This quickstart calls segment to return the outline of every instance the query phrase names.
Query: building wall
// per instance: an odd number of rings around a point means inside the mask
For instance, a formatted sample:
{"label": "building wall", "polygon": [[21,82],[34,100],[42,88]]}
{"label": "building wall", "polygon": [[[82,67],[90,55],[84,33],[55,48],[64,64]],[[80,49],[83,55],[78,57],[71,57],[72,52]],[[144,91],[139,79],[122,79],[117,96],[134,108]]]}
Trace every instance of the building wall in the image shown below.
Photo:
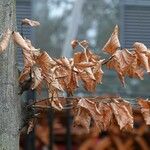
{"label": "building wall", "polygon": [[[17,26],[17,30],[25,36],[26,38],[31,39],[32,37],[32,29],[30,27],[22,26],[21,28],[21,20],[25,18],[32,18],[32,4],[31,0],[17,0],[16,3],[16,12]],[[18,69],[21,70],[22,70],[23,66],[22,50],[23,49],[19,48],[17,50],[18,65]]]}
{"label": "building wall", "polygon": [[121,25],[121,40],[123,47],[128,47],[126,48],[132,47],[133,43],[137,41],[139,42],[143,42],[146,46],[150,47],[150,1],[148,0],[120,0],[120,7],[121,21],[120,19]]}

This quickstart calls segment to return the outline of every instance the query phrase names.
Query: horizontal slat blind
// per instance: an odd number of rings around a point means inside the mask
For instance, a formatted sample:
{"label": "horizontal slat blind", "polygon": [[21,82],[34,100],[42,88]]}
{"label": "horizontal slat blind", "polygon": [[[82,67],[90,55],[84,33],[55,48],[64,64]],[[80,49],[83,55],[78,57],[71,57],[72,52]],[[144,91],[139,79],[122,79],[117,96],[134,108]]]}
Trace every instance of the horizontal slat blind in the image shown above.
{"label": "horizontal slat blind", "polygon": [[[150,2],[149,0],[149,5],[141,5],[141,6],[136,4],[136,1],[134,6],[133,4],[134,0],[130,0],[132,1],[125,1],[123,7],[124,11],[122,16],[123,16],[122,20],[124,25],[123,26],[124,29],[123,30],[123,37],[122,41],[124,46],[125,47],[129,48],[132,47],[133,43],[137,41],[140,42],[144,43],[146,46],[150,47]],[[140,0],[137,1],[140,2]],[[130,3],[127,3],[128,2]]]}
{"label": "horizontal slat blind", "polygon": [[[23,34],[26,38],[31,39],[31,28],[23,26],[23,30],[21,31],[21,20],[25,18],[31,18],[31,2],[29,1],[22,1],[18,2],[17,0],[16,5],[16,10],[17,26],[17,30],[21,33],[23,31]],[[23,66],[23,65],[22,49],[21,48],[17,48],[17,53],[18,65],[18,69],[21,70],[22,70]]]}

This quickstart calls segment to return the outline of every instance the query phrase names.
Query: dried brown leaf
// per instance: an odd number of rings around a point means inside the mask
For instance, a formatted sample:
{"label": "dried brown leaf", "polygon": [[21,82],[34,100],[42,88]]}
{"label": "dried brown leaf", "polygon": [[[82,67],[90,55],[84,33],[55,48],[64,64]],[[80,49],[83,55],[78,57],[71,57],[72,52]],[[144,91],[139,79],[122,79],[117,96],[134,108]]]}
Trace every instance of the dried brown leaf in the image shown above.
{"label": "dried brown leaf", "polygon": [[116,25],[113,32],[111,36],[107,42],[104,46],[102,50],[105,52],[107,52],[107,53],[112,55],[115,51],[116,52],[117,49],[121,47],[118,37],[118,31],[119,33],[118,29],[119,31],[118,25]]}
{"label": "dried brown leaf", "polygon": [[115,72],[117,72],[119,77],[122,84],[125,85],[125,83],[124,78],[127,73],[130,68],[131,70],[130,66],[134,63],[135,58],[133,54],[126,49],[122,49],[124,50],[118,50],[112,55],[114,56],[106,65],[109,69],[113,69],[117,71]]}
{"label": "dried brown leaf", "polygon": [[67,68],[67,69],[71,69],[71,65],[69,59],[65,57],[63,57],[59,59],[54,59],[57,64]]}
{"label": "dried brown leaf", "polygon": [[36,21],[25,18],[26,19],[24,19],[21,21],[23,25],[28,25],[34,27],[39,26],[41,24],[37,21]]}
{"label": "dried brown leaf", "polygon": [[[96,86],[96,80],[91,79],[91,78],[87,72],[83,71],[84,72],[80,72],[79,74],[82,81],[84,85],[84,88],[88,91],[93,92],[95,90]],[[94,78],[95,78],[95,77],[94,76]]]}
{"label": "dried brown leaf", "polygon": [[93,119],[95,124],[98,129],[101,129],[103,125],[102,119],[103,117],[99,111],[96,105],[96,103],[84,98],[81,98],[78,103],[78,106],[83,108],[87,110],[89,114]]}
{"label": "dried brown leaf", "polygon": [[22,48],[26,50],[30,51],[30,49],[26,42],[20,34],[19,32],[13,32],[13,38],[14,42]]}
{"label": "dried brown leaf", "polygon": [[73,95],[73,93],[78,86],[78,78],[76,73],[72,72],[71,71],[70,79],[69,83],[68,81],[66,92],[70,95]]}
{"label": "dried brown leaf", "polygon": [[101,129],[103,130],[107,130],[111,123],[111,121],[113,118],[112,114],[112,110],[109,104],[107,103],[101,103],[101,101],[98,105],[98,109],[101,115],[101,117],[102,121],[101,119],[102,124]]}
{"label": "dried brown leaf", "polygon": [[93,69],[93,73],[96,80],[96,84],[102,83],[102,79],[104,72],[102,70],[102,63],[104,60],[105,59],[101,60],[100,60],[96,62],[96,64]]}
{"label": "dried brown leaf", "polygon": [[92,62],[82,62],[74,64],[76,67],[81,69],[89,67],[92,67],[96,64]]}
{"label": "dried brown leaf", "polygon": [[140,65],[141,63],[149,74],[150,72],[150,67],[148,58],[146,54],[147,50],[148,52],[147,48],[143,43],[135,42],[133,46],[134,49],[135,47],[135,51],[138,57],[138,59],[140,63]]}
{"label": "dried brown leaf", "polygon": [[60,111],[64,108],[63,107],[61,103],[59,98],[58,97],[58,90],[57,89],[53,89],[48,87],[48,91],[49,101],[52,107],[57,110]]}
{"label": "dried brown leaf", "polygon": [[130,104],[126,101],[125,100],[121,100],[121,103],[119,100],[115,99],[114,100],[111,104],[110,102],[110,104],[114,114],[119,126],[120,126],[120,129],[127,128],[133,128],[133,119],[132,112]]}
{"label": "dried brown leaf", "polygon": [[37,67],[38,66],[33,65],[31,69],[31,76],[33,80],[33,83],[31,88],[32,90],[37,88],[39,85],[39,83],[40,85],[43,80],[42,73],[42,72],[41,68]]}
{"label": "dried brown leaf", "polygon": [[78,40],[73,40],[71,43],[71,45],[73,49],[77,47],[78,45]]}
{"label": "dried brown leaf", "polygon": [[145,121],[147,125],[150,125],[150,101],[147,99],[148,100],[140,99],[138,100],[138,104],[139,104],[141,108],[141,112],[143,115]]}
{"label": "dried brown leaf", "polygon": [[133,53],[133,58],[134,58],[132,63],[127,71],[127,75],[132,78],[138,78],[142,80],[143,80],[144,76],[143,78],[144,74],[144,69],[139,66],[138,63],[137,56],[133,51],[132,55]]}
{"label": "dried brown leaf", "polygon": [[2,39],[0,43],[0,53],[4,51],[8,46],[9,42],[12,32],[10,29],[7,29],[6,32],[3,33]]}
{"label": "dried brown leaf", "polygon": [[22,83],[28,78],[30,78],[29,73],[30,75],[31,69],[30,67],[25,67],[21,73],[18,80],[20,82],[18,83]]}
{"label": "dried brown leaf", "polygon": [[81,107],[77,108],[77,109],[74,113],[74,122],[73,123],[75,127],[79,127],[85,129],[86,129],[87,132],[89,132],[90,125],[91,121],[91,118],[88,113],[84,108]]}
{"label": "dried brown leaf", "polygon": [[42,73],[45,78],[48,78],[49,74],[49,70],[56,65],[56,62],[49,56],[47,52],[43,51],[45,52],[41,52],[41,53],[36,60],[37,65],[39,65],[42,70]]}

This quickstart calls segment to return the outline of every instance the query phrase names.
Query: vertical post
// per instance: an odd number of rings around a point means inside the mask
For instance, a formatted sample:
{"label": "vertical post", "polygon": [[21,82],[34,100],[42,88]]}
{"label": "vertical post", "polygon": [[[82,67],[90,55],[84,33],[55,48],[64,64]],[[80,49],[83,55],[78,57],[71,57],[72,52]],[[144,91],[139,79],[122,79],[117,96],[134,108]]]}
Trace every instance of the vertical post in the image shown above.
{"label": "vertical post", "polygon": [[[34,128],[33,130],[30,134],[26,135],[26,143],[25,146],[26,144],[25,149],[28,150],[35,150],[35,139]],[[27,102],[29,105],[30,101],[31,100],[35,100],[35,92],[31,90],[27,92]]]}
{"label": "vertical post", "polygon": [[48,112],[48,122],[50,130],[49,133],[49,141],[50,139],[49,144],[49,150],[53,150],[54,140],[54,134],[53,129],[54,115],[54,111],[50,103],[50,107],[51,107],[49,111]]}
{"label": "vertical post", "polygon": [[[0,55],[0,149],[3,150],[19,150],[19,133],[18,133],[21,126],[22,121],[21,110],[21,102],[19,97],[17,93],[18,93],[17,71],[16,64],[16,52],[15,48],[14,43],[11,38],[8,46],[5,51],[3,51]],[[2,35],[8,28],[12,31],[14,31],[16,27],[16,18],[15,9],[16,5],[15,0],[0,0],[0,35]]]}
{"label": "vertical post", "polygon": [[[66,130],[67,128],[66,133],[66,150],[72,150],[72,145],[71,132],[71,120],[72,122],[71,116],[70,109],[67,109],[66,112],[67,121],[66,122]],[[69,99],[65,99],[67,100],[67,105],[71,104],[70,103],[70,100]],[[68,97],[71,95],[67,95]]]}

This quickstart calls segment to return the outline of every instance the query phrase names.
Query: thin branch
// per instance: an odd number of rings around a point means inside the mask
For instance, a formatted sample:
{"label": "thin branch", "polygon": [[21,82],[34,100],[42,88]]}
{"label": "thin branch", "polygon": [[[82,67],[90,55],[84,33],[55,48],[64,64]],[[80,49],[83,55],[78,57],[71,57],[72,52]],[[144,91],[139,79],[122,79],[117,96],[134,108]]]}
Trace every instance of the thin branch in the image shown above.
{"label": "thin branch", "polygon": [[[43,109],[51,109],[51,106],[47,106],[37,105],[31,105],[32,108]],[[72,106],[65,106],[64,105],[63,110],[69,109],[72,109],[74,107]]]}
{"label": "thin branch", "polygon": [[106,65],[109,61],[111,61],[114,56],[113,54],[112,56],[108,58],[108,59],[103,62],[102,61],[102,65]]}
{"label": "thin branch", "polygon": [[79,46],[85,50],[83,51],[86,51],[88,47],[89,46],[85,47],[79,42],[78,41]]}

